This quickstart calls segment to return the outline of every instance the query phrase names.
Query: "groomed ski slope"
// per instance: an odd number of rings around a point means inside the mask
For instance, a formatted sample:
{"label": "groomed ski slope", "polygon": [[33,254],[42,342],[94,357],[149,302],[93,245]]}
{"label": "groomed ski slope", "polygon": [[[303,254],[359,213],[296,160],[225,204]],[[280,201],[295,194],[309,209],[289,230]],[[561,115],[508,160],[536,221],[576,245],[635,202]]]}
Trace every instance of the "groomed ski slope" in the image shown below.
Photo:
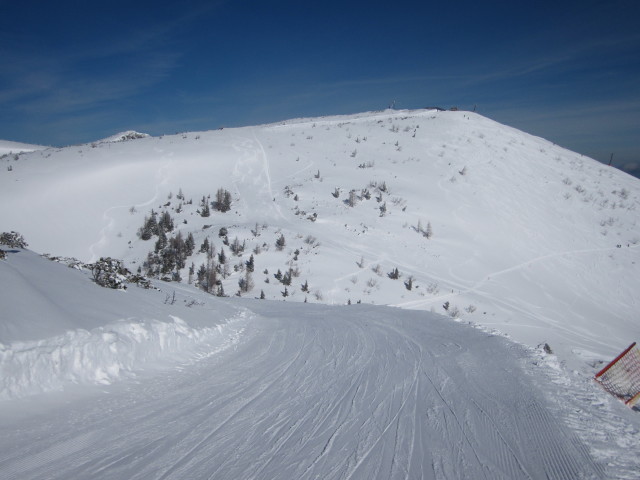
{"label": "groomed ski slope", "polygon": [[605,478],[604,466],[593,460],[586,445],[561,421],[563,413],[546,399],[531,373],[531,353],[509,341],[429,313],[360,305],[337,307],[253,301],[244,303],[250,309],[240,341],[233,347],[164,372],[148,372],[133,380],[74,395],[4,403],[0,415],[0,476],[6,480],[91,478],[110,479],[415,479],[548,479]]}

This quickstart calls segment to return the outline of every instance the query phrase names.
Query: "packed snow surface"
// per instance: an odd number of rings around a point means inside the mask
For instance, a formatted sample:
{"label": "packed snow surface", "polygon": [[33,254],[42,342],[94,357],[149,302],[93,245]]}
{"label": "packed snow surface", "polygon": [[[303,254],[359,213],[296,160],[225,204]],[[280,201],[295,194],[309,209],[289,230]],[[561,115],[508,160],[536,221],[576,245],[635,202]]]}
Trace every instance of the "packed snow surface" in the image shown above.
{"label": "packed snow surface", "polygon": [[6,479],[67,478],[139,479],[200,478],[325,478],[431,478],[544,479],[605,478],[606,465],[593,457],[584,441],[561,421],[567,410],[551,403],[544,393],[559,393],[560,386],[540,385],[540,376],[531,376],[532,353],[497,336],[491,335],[428,313],[369,306],[334,307],[256,302],[247,305],[252,312],[245,321],[245,331],[234,346],[187,366],[180,365],[164,373],[146,376],[72,399],[63,405],[45,405],[43,411],[16,418],[16,412],[33,406],[33,399],[18,407],[9,401],[0,416],[2,428],[0,470]]}
{"label": "packed snow surface", "polygon": [[[123,259],[132,271],[182,279],[182,283],[154,280],[155,289],[109,290],[92,283],[90,272],[74,259],[47,260],[29,250],[10,248],[0,262],[0,478],[637,478],[640,418],[591,382],[594,373],[640,335],[638,317],[640,281],[640,184],[636,178],[470,112],[378,111],[360,115],[294,120],[271,125],[118,141],[123,136],[92,144],[6,156],[0,172],[0,219],[3,231],[19,230],[34,250],[91,262],[107,256]],[[160,274],[150,267],[168,251],[157,235],[145,241],[138,235],[146,219],[165,212],[173,217],[174,227],[166,237],[193,235],[196,247],[183,268]],[[219,299],[195,287],[197,270],[220,260],[218,280],[227,294],[271,300]],[[214,209],[218,189],[231,191],[231,210],[223,213]],[[201,216],[205,205],[213,208],[210,216]],[[247,275],[250,254],[256,266]],[[250,278],[248,292],[238,288]]]}

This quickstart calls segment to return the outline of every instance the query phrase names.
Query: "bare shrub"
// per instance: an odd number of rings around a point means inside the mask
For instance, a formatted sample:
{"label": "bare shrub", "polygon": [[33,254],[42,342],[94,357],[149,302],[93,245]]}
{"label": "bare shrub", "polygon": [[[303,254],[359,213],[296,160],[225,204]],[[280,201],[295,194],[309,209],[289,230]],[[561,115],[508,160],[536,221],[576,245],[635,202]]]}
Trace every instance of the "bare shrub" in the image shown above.
{"label": "bare shrub", "polygon": [[448,310],[447,311],[448,315],[452,318],[459,318],[460,316],[460,312],[457,306],[450,306]]}

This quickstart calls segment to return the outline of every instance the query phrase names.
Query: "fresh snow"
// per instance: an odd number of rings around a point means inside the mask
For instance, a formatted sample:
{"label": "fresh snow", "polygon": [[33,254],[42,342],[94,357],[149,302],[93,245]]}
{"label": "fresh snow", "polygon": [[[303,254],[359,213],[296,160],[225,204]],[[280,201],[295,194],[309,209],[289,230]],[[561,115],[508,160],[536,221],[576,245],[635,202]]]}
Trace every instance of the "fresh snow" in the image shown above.
{"label": "fresh snow", "polygon": [[[170,212],[181,235],[194,234],[197,249],[180,273],[184,283],[155,281],[158,291],[131,286],[125,291],[106,290],[92,283],[90,272],[47,260],[28,250],[12,249],[0,263],[2,313],[0,317],[1,416],[0,477],[13,478],[634,478],[639,469],[640,423],[637,414],[603,392],[591,381],[594,372],[640,335],[638,321],[640,185],[635,178],[540,139],[469,112],[425,111],[377,112],[347,116],[292,120],[270,125],[107,142],[24,153],[0,170],[0,218],[4,229],[22,232],[33,250],[92,262],[105,255],[123,259],[132,271],[142,266],[157,237],[145,242],[136,235],[149,212]],[[205,238],[230,259],[223,289],[233,296],[250,254],[254,253],[253,289],[244,297],[266,296],[271,302],[215,298],[186,284],[191,263],[197,268],[207,259],[198,249]],[[213,202],[218,187],[232,191],[232,211],[203,218],[198,213],[203,195]],[[221,226],[246,246],[243,255],[235,257],[217,234]],[[274,273],[296,272],[286,293]],[[284,250],[274,248],[280,234],[287,239]],[[386,275],[397,267],[397,281]]]}

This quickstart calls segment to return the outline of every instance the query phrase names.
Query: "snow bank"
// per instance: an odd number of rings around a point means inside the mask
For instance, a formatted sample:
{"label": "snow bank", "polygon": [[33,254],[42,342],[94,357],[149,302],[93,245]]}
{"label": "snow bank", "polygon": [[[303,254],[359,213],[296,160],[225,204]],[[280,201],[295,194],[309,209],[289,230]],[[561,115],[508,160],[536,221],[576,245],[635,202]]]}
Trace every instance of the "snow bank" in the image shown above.
{"label": "snow bank", "polygon": [[62,335],[38,341],[18,341],[5,345],[0,343],[0,400],[22,397],[47,391],[60,390],[68,383],[97,384],[108,384],[124,376],[130,376],[146,362],[172,356],[180,358],[193,357],[198,347],[206,346],[208,355],[222,350],[237,342],[243,329],[240,323],[246,312],[240,314],[221,325],[201,328],[194,328],[178,317],[170,315],[171,321],[165,322],[153,319],[138,321],[123,321],[106,325],[89,331],[84,329],[71,330]]}

